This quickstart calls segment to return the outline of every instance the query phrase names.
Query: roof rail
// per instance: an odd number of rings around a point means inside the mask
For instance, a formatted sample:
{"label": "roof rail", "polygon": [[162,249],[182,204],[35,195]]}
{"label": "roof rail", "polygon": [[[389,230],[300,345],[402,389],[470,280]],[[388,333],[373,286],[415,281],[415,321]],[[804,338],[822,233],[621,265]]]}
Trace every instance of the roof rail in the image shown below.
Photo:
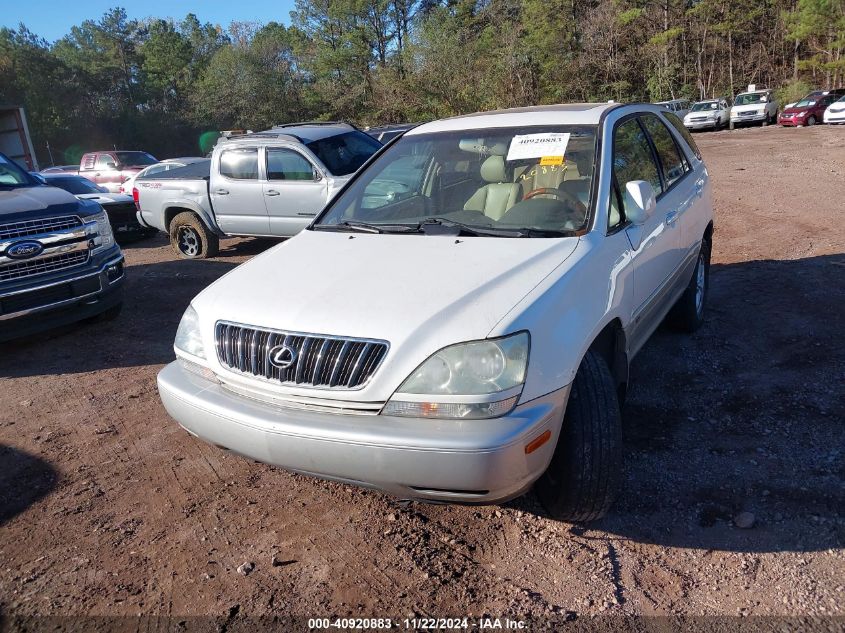
{"label": "roof rail", "polygon": [[359,129],[353,124],[346,121],[321,121],[315,120],[313,121],[294,122],[274,125],[273,124],[272,129],[302,126],[318,126],[341,125],[347,125],[355,129]]}
{"label": "roof rail", "polygon": [[283,140],[289,140],[302,143],[301,137],[293,134],[282,132],[275,132],[271,130],[260,132],[247,134],[235,135],[227,137],[221,137],[222,142],[223,141],[259,138],[269,138]]}

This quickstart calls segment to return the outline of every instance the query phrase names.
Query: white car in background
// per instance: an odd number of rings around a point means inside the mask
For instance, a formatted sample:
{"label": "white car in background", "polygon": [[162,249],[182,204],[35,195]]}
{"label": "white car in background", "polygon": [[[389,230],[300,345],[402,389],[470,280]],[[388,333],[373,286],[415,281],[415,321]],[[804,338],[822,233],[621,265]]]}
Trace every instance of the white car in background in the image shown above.
{"label": "white car in background", "polygon": [[729,123],[729,107],[725,99],[714,99],[697,102],[693,105],[690,110],[683,119],[685,127],[690,130],[711,129],[718,130],[725,126]]}
{"label": "white car in background", "polygon": [[838,100],[834,102],[826,108],[823,117],[823,122],[826,124],[845,124],[845,95]]}
{"label": "white car in background", "polygon": [[755,85],[750,85],[748,91],[736,95],[733,105],[730,110],[730,117],[729,126],[732,130],[738,125],[753,123],[760,123],[764,126],[777,122],[778,104],[772,90],[766,89],[756,89]]}
{"label": "white car in background", "polygon": [[181,158],[166,159],[158,163],[149,166],[129,178],[120,185],[119,189],[119,193],[131,196],[135,181],[139,177],[143,175],[151,175],[164,172],[198,162],[205,159],[202,157],[179,157]]}

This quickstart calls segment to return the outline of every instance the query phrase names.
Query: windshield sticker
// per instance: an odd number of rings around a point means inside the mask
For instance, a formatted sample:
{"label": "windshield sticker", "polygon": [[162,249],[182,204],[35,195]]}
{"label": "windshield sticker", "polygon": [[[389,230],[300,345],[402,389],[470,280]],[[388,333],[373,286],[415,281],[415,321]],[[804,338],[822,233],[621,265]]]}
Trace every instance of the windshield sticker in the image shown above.
{"label": "windshield sticker", "polygon": [[560,166],[564,164],[564,156],[542,156],[540,160],[540,166]]}
{"label": "windshield sticker", "polygon": [[517,160],[547,157],[563,157],[565,153],[570,137],[570,133],[540,133],[542,134],[519,135],[514,136],[509,148],[506,160],[510,161]]}

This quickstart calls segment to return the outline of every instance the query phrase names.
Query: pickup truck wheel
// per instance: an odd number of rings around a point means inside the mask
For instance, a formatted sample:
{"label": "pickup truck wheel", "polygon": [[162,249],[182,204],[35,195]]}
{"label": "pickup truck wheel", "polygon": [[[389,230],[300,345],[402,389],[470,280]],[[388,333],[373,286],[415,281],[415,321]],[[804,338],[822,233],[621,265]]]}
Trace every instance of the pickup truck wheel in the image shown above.
{"label": "pickup truck wheel", "polygon": [[710,254],[711,248],[710,244],[705,240],[702,244],[692,277],[686,289],[670,312],[669,319],[670,324],[678,330],[690,333],[694,332],[703,324],[709,287]]}
{"label": "pickup truck wheel", "polygon": [[573,522],[586,522],[600,518],[607,513],[616,494],[621,479],[622,465],[621,416],[615,385],[609,369],[603,358],[595,352],[588,352],[580,365],[573,384],[556,448],[550,464],[535,486],[540,501],[553,518]]}
{"label": "pickup truck wheel", "polygon": [[175,216],[169,225],[169,232],[171,244],[180,257],[188,259],[200,259],[215,256],[219,250],[219,240],[194,213],[184,212]]}

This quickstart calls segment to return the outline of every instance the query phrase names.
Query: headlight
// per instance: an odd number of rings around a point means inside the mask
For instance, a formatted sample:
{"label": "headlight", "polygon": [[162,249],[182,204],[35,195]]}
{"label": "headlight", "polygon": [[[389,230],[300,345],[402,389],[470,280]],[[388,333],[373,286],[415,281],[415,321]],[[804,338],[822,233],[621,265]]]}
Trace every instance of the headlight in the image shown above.
{"label": "headlight", "polygon": [[383,410],[383,414],[419,417],[452,418],[485,418],[498,417],[511,411],[518,400],[526,375],[529,347],[529,336],[527,332],[520,332],[506,337],[458,344],[440,350],[419,366],[402,384]]}
{"label": "headlight", "polygon": [[807,113],[805,112],[800,112],[795,116],[799,117],[803,117],[806,116]]}
{"label": "headlight", "polygon": [[204,359],[206,358],[199,329],[199,320],[196,312],[192,305],[188,306],[179,324],[174,343],[174,347],[179,350],[198,358]]}
{"label": "headlight", "polygon": [[90,218],[85,224],[86,234],[91,244],[91,248],[92,252],[97,252],[111,246],[114,242],[114,238],[111,226],[106,211],[102,212]]}

